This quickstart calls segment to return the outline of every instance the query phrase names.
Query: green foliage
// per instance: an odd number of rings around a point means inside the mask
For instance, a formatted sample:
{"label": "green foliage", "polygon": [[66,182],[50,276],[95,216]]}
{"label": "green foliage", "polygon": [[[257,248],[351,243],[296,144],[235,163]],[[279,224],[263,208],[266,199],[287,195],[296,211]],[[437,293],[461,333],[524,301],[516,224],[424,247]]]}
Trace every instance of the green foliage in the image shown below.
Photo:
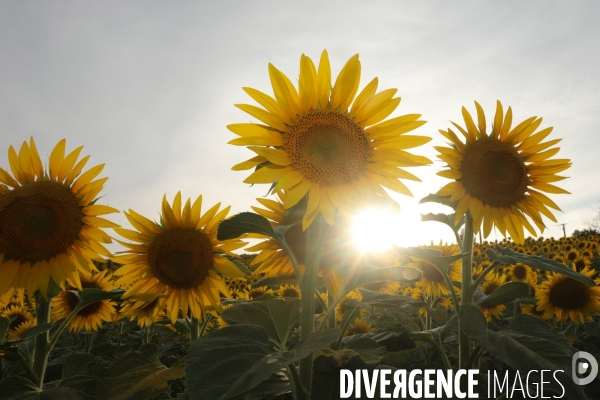
{"label": "green foliage", "polygon": [[235,397],[255,387],[288,365],[292,364],[335,341],[341,332],[335,329],[329,329],[315,332],[303,338],[289,351],[279,351],[273,347],[266,329],[258,325],[240,324],[225,327],[219,330],[204,336],[192,343],[186,369],[186,383],[192,399],[215,400],[223,400]]}

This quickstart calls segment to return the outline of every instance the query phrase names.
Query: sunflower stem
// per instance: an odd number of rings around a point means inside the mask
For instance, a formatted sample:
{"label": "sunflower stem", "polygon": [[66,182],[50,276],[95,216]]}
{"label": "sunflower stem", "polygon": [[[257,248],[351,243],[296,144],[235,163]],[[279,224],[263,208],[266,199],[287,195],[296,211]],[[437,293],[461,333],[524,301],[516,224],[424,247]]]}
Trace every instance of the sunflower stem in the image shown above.
{"label": "sunflower stem", "polygon": [[[307,251],[305,272],[301,284],[301,337],[304,338],[313,332],[314,328],[314,294],[316,287],[323,244],[324,235],[322,231],[323,219],[322,215],[319,213],[308,228],[307,233]],[[313,358],[312,353],[300,361],[300,372],[299,370],[300,383],[307,397],[311,391]]]}
{"label": "sunflower stem", "polygon": [[190,341],[192,342],[199,338],[199,319],[194,317],[192,317],[192,318],[189,324],[188,324],[190,332]]}
{"label": "sunflower stem", "polygon": [[[329,313],[327,320],[328,327],[331,329],[335,329],[336,327],[336,320],[335,315],[332,311],[332,313]],[[333,304],[334,300],[334,299],[329,293],[328,295],[328,305]],[[327,316],[327,312],[323,317],[324,320],[326,314]],[[335,311],[335,306],[334,309]]]}
{"label": "sunflower stem", "polygon": [[339,350],[343,341],[343,338],[346,331],[347,330],[350,323],[353,319],[355,315],[359,312],[360,308],[354,308],[351,312],[347,319],[344,322],[341,328],[341,333],[338,339],[334,345],[333,344],[332,350]]}
{"label": "sunflower stem", "polygon": [[[44,380],[45,372],[47,365],[49,353],[48,349],[50,342],[50,335],[48,330],[37,335],[36,338],[33,366],[33,371],[37,380],[35,384],[42,390]],[[47,300],[38,295],[37,302],[36,313],[37,325],[45,324],[50,322],[51,308],[51,299]]]}
{"label": "sunflower stem", "polygon": [[94,337],[94,333],[89,333],[84,336],[85,341],[84,346],[84,351],[86,354],[90,354]]}
{"label": "sunflower stem", "polygon": [[[462,252],[469,254],[462,259],[462,287],[461,306],[467,304],[473,304],[473,299],[472,266],[473,234],[473,218],[468,210],[465,217],[463,247]],[[470,339],[463,332],[459,325],[459,368],[465,368],[468,362],[471,351],[470,347],[471,345]],[[457,313],[460,319],[460,310],[457,310]]]}
{"label": "sunflower stem", "polygon": [[208,327],[208,324],[212,321],[213,317],[214,316],[210,313],[209,312],[206,316],[200,329],[199,336],[200,337],[201,337],[205,334]]}
{"label": "sunflower stem", "polygon": [[496,261],[494,261],[494,262],[484,270],[482,272],[477,278],[474,283],[472,287],[476,288],[482,283],[485,278],[485,276],[499,265],[501,264]]}

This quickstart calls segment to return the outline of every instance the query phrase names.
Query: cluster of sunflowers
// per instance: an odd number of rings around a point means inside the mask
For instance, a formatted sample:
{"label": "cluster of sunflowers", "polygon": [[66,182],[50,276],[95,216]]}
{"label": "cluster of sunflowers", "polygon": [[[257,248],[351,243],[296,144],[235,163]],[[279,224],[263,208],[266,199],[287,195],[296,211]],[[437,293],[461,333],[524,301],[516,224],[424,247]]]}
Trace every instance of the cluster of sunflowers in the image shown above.
{"label": "cluster of sunflowers", "polygon": [[[489,270],[488,243],[473,244],[473,233],[488,237],[493,228],[514,240],[498,243],[517,251],[558,261],[583,276],[597,278],[592,264],[597,257],[598,238],[526,239],[526,232],[534,236],[546,228],[542,216],[556,222],[552,210],[561,210],[545,193],[568,193],[552,183],[566,178],[557,174],[571,167],[569,159],[553,159],[560,139],[544,141],[553,128],[537,130],[543,120],[534,116],[513,127],[511,111],[498,102],[489,132],[483,108],[476,102],[477,123],[463,106],[464,127],[453,122],[462,139],[451,129],[439,131],[449,142],[448,147],[435,147],[447,168],[437,174],[452,181],[432,196],[455,209],[449,224],[457,227],[464,218],[466,235],[459,244],[433,246],[443,257],[466,253],[472,277],[464,277],[465,268],[457,258],[443,275],[438,266],[393,248],[384,254],[361,255],[348,239],[347,227],[355,213],[366,206],[397,207],[387,190],[413,196],[403,180],[421,181],[406,169],[431,164],[429,159],[406,151],[431,141],[430,137],[407,134],[424,124],[417,113],[387,119],[400,103],[396,88],[379,91],[377,77],[359,90],[361,65],[357,55],[351,58],[332,82],[328,54],[323,51],[318,66],[302,54],[298,86],[272,65],[268,65],[274,97],[248,87],[243,90],[260,105],[236,105],[261,122],[228,125],[238,137],[229,143],[249,148],[255,156],[232,167],[236,170],[253,170],[244,183],[271,185],[272,198],[256,199],[260,205],[251,207],[274,234],[249,230],[225,237],[219,228],[228,220],[229,207],[202,205],[202,196],[184,199],[179,191],[170,203],[164,195],[159,221],[154,221],[131,209],[123,212],[132,228],[124,228],[104,217],[120,210],[97,203],[107,178],[98,178],[104,164],[84,170],[90,156],[80,158],[82,146],[68,153],[64,138],[54,147],[45,168],[33,139],[22,144],[18,152],[10,145],[8,155],[11,173],[0,167],[0,313],[9,322],[8,339],[21,339],[33,326],[67,323],[73,332],[102,330],[104,325],[130,319],[147,333],[154,324],[165,324],[181,333],[176,323],[183,322],[192,341],[206,332],[229,325],[220,317],[223,310],[238,304],[272,298],[296,298],[302,301],[301,335],[311,334],[316,325],[342,328],[342,335],[373,332],[383,327],[379,308],[361,303],[365,293],[374,291],[415,301],[416,330],[429,330],[435,322],[431,312],[457,309],[462,288],[478,283],[474,298],[489,295],[507,282],[522,281],[530,285],[531,295],[511,311],[578,324],[600,312],[600,289],[556,272],[549,273],[518,263]],[[347,290],[348,278],[366,263],[371,268],[396,266],[414,268],[414,279],[401,282],[385,278]],[[79,307],[86,289],[120,294]],[[489,306],[478,304],[488,321],[500,318],[508,311],[505,304]],[[38,334],[36,345],[49,355],[55,342],[46,330]],[[36,360],[28,376],[42,388],[45,364]],[[104,246],[114,240],[125,249],[113,254]],[[237,255],[247,244],[243,239],[259,239],[258,243],[244,249],[255,254]],[[335,299],[335,316],[328,307]],[[300,365],[302,376],[308,368]]]}

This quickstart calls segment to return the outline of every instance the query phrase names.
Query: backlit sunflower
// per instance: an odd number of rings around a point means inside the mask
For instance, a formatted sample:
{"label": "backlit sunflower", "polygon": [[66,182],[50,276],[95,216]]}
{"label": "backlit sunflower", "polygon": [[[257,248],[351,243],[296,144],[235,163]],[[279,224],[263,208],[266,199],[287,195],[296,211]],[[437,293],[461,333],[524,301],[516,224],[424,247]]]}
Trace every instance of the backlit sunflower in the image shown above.
{"label": "backlit sunflower", "polygon": [[344,336],[349,336],[362,333],[366,333],[375,332],[376,330],[371,324],[359,318],[356,318],[353,323],[351,323],[344,334]]}
{"label": "backlit sunflower", "polygon": [[[298,214],[295,210],[287,210],[283,207],[287,196],[281,191],[277,193],[279,201],[260,198],[256,200],[267,209],[251,206],[255,212],[270,220],[271,226],[279,226],[294,225],[285,232],[285,240],[293,253],[302,271],[306,260],[307,235],[298,223],[302,218],[302,214]],[[337,223],[335,227],[329,230],[320,264],[320,273],[323,278],[326,287],[330,295],[335,298],[341,293],[344,283],[342,276],[328,266],[340,263],[350,255],[355,254],[352,250],[344,224]],[[264,241],[247,249],[249,251],[261,251],[251,262],[256,265],[261,264],[255,271],[265,273],[269,276],[294,276],[295,272],[290,258],[275,239],[266,237]]]}
{"label": "backlit sunflower", "polygon": [[287,210],[308,195],[308,205],[302,223],[304,231],[320,211],[328,224],[333,225],[335,210],[340,210],[360,197],[369,197],[374,193],[388,197],[383,187],[411,196],[410,190],[398,179],[407,179],[419,181],[417,177],[401,168],[431,164],[429,159],[411,154],[405,150],[426,144],[431,138],[404,134],[424,124],[417,114],[401,116],[384,121],[398,106],[400,98],[394,97],[397,89],[388,89],[377,93],[378,79],[374,79],[358,94],[361,66],[357,54],[348,61],[332,86],[328,54],[324,50],[317,69],[309,57],[301,56],[298,90],[285,75],[270,64],[269,73],[275,98],[251,88],[243,88],[263,108],[250,105],[236,105],[265,124],[246,123],[229,125],[229,129],[240,137],[231,141],[230,144],[246,146],[258,155],[234,166],[233,170],[245,170],[258,167],[244,182],[276,184],[272,191],[286,190],[287,195],[284,206]]}
{"label": "backlit sunflower", "polygon": [[301,292],[298,286],[290,284],[286,284],[281,286],[280,285],[279,291],[278,289],[277,293],[280,297],[291,298],[297,298],[297,299],[301,298]]}
{"label": "backlit sunflower", "polygon": [[[335,310],[335,314],[338,321],[342,321],[347,311],[353,309],[353,308],[348,305],[349,300],[354,299],[360,301],[362,300],[362,296],[361,292],[355,289],[347,294],[337,305]],[[358,313],[358,317],[361,318],[365,315],[365,310],[361,308]]]}
{"label": "backlit sunflower", "polygon": [[[584,323],[584,317],[592,321],[592,314],[600,313],[600,286],[589,286],[581,282],[553,272],[547,275],[548,279],[541,283],[540,287],[536,294],[538,299],[537,307],[540,311],[544,311],[544,318],[548,319],[554,317],[558,322],[570,319],[574,324]],[[593,277],[595,271],[592,269],[585,269],[579,272],[586,276]]]}
{"label": "backlit sunflower", "polygon": [[21,331],[25,327],[36,326],[36,320],[29,309],[25,306],[21,305],[11,305],[4,310],[0,315],[0,316],[10,319],[14,319],[9,323],[8,330],[9,338],[13,339],[21,337],[17,334],[20,332],[19,327],[21,327]]}
{"label": "backlit sunflower", "polygon": [[[70,322],[69,330],[77,332],[85,328],[86,332],[98,331],[102,326],[103,321],[112,321],[116,310],[114,306],[115,303],[109,300],[102,300],[90,304],[81,309]],[[68,285],[63,292],[59,293],[53,300],[53,319],[56,320],[69,316],[78,304],[78,297],[71,291],[77,290],[75,287]],[[92,275],[80,274],[80,281],[83,288],[91,288],[109,291],[114,288],[111,280],[111,276],[106,270]]]}
{"label": "backlit sunflower", "polygon": [[89,155],[78,161],[82,146],[65,156],[66,139],[61,140],[51,152],[48,163],[49,167],[45,169],[32,137],[29,143],[23,142],[18,154],[13,147],[9,147],[8,156],[12,175],[0,167],[0,276],[0,295],[5,293],[12,287],[26,288],[32,297],[38,289],[45,298],[50,278],[59,285],[64,286],[65,281],[80,289],[78,271],[89,273],[95,269],[91,260],[102,260],[99,255],[110,256],[109,252],[101,243],[111,243],[110,237],[99,228],[119,226],[98,216],[119,211],[114,208],[97,204],[95,200],[108,178],[95,179],[105,166],[101,164],[81,173],[88,160]]}
{"label": "backlit sunflower", "polygon": [[161,224],[157,224],[132,210],[124,213],[136,230],[118,228],[114,230],[122,236],[137,243],[118,242],[128,248],[125,254],[114,257],[114,261],[124,265],[114,272],[121,277],[116,284],[124,283],[136,279],[140,279],[126,291],[122,297],[151,302],[161,294],[166,298],[166,306],[172,322],[177,319],[180,309],[187,315],[189,309],[194,318],[199,318],[211,310],[221,311],[220,293],[229,298],[229,292],[220,274],[236,277],[243,277],[244,273],[231,261],[225,255],[233,256],[230,252],[244,246],[246,242],[236,239],[220,241],[216,237],[218,224],[226,217],[230,207],[219,211],[220,202],[201,215],[202,196],[198,197],[192,205],[190,198],[182,208],[181,192],[175,196],[172,208],[164,195],[162,205]]}
{"label": "backlit sunflower", "polygon": [[[415,258],[409,265],[417,267],[422,273],[422,278],[414,284],[424,293],[429,296],[438,297],[449,293],[449,289],[441,272],[433,265],[423,260]],[[431,244],[431,248],[442,251],[440,256],[451,256],[461,253],[456,244],[444,245],[440,242],[438,246]],[[460,282],[462,274],[460,261],[456,261],[449,266],[448,273],[451,281]]]}
{"label": "backlit sunflower", "polygon": [[478,124],[476,125],[467,110],[463,107],[462,111],[466,126],[466,130],[458,124],[452,123],[466,137],[466,144],[450,129],[439,132],[451,142],[451,147],[435,147],[441,153],[437,157],[446,162],[449,168],[438,173],[438,175],[454,180],[436,193],[441,196],[450,196],[450,200],[458,202],[456,213],[456,224],[469,211],[473,218],[473,227],[476,233],[483,222],[484,236],[488,237],[493,225],[504,235],[508,232],[515,242],[522,244],[525,238],[524,228],[534,236],[538,236],[528,219],[529,217],[542,233],[545,227],[542,214],[556,223],[556,219],[549,208],[560,211],[559,207],[542,192],[559,194],[568,192],[550,183],[566,179],[557,174],[569,168],[572,163],[567,159],[550,159],[559,151],[560,147],[554,147],[561,139],[542,142],[552,131],[551,126],[535,133],[543,118],[532,117],[512,128],[512,111],[510,106],[504,116],[502,104],[498,101],[491,132],[486,134],[486,118],[480,105],[476,102]]}

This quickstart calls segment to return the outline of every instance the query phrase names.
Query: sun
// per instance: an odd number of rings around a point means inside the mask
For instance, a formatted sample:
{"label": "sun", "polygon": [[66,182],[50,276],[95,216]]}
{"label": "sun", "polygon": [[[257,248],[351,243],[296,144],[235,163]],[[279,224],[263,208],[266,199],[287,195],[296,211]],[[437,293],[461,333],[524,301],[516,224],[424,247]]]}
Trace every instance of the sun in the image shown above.
{"label": "sun", "polygon": [[395,238],[397,238],[399,233],[399,225],[395,223],[399,212],[383,208],[369,208],[357,214],[354,218],[352,225],[352,232],[351,234],[352,240],[361,251],[382,251],[391,247],[394,243]]}

